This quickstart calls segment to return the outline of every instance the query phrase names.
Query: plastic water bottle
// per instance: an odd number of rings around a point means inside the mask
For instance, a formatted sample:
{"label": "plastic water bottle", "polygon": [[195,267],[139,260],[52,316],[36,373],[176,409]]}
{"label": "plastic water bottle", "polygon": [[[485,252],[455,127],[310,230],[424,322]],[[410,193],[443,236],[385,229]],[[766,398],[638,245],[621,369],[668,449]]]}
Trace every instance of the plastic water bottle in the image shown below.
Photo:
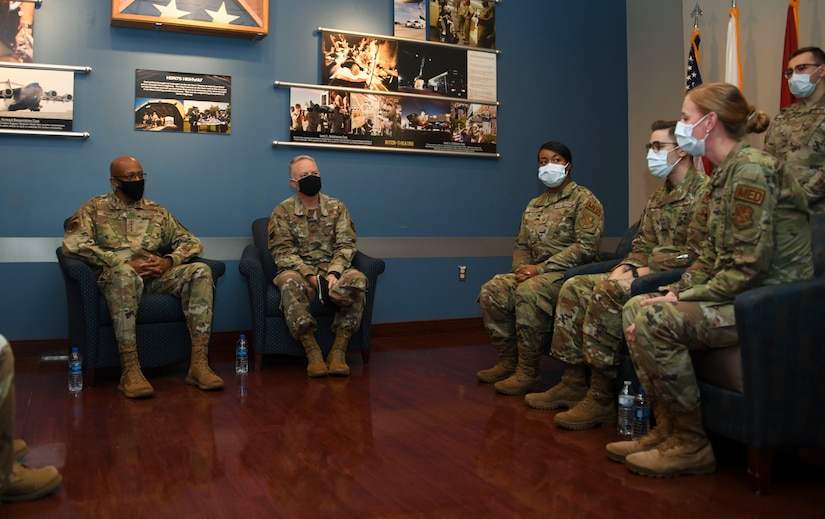
{"label": "plastic water bottle", "polygon": [[636,396],[634,404],[633,417],[632,439],[637,440],[648,434],[650,427],[650,407],[644,391],[642,387],[639,387],[639,392]]}
{"label": "plastic water bottle", "polygon": [[632,434],[634,407],[634,396],[631,389],[632,381],[624,381],[624,385],[618,397],[618,431],[619,435],[625,438],[630,438]]}
{"label": "plastic water bottle", "polygon": [[235,371],[237,374],[248,373],[248,343],[245,334],[241,334],[236,344],[236,354]]}
{"label": "plastic water bottle", "polygon": [[83,388],[82,359],[77,347],[72,347],[68,359],[69,378],[68,379],[68,388],[70,392],[75,393],[80,392]]}

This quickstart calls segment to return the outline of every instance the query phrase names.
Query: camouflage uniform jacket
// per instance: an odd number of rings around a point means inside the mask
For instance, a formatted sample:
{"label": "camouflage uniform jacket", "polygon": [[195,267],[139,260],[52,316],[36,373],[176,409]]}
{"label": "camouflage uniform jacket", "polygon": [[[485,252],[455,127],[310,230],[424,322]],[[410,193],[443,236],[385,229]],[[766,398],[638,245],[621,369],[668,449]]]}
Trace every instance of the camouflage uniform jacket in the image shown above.
{"label": "camouflage uniform jacket", "polygon": [[825,95],[809,107],[804,102],[800,101],[784,108],[771,123],[765,138],[764,151],[776,157],[779,166],[783,166],[801,185],[807,197],[809,205],[814,213],[825,212]]}
{"label": "camouflage uniform jacket", "polygon": [[97,274],[104,269],[114,267],[135,259],[145,259],[152,255],[164,255],[172,260],[175,266],[182,264],[203,251],[202,243],[173,217],[164,207],[144,198],[130,205],[123,202],[112,192],[91,199],[72,216],[66,230],[62,245],[63,254],[80,258],[94,267]]}
{"label": "camouflage uniform jacket", "polygon": [[282,202],[274,209],[268,224],[269,248],[280,274],[285,270],[296,270],[304,276],[314,274],[317,268],[340,275],[345,269],[350,268],[352,260],[356,252],[356,232],[348,211],[343,202],[320,193],[317,211],[317,220],[312,220],[309,210],[303,204],[297,194]]}
{"label": "camouflage uniform jacket", "polygon": [[560,193],[546,192],[531,200],[523,214],[514,249],[512,268],[514,273],[518,266],[525,264],[535,264],[540,274],[564,270],[593,260],[597,257],[604,226],[603,209],[601,204],[591,191],[571,181]]}
{"label": "camouflage uniform jacket", "polygon": [[707,176],[690,167],[682,182],[673,189],[667,182],[649,197],[641,218],[637,237],[633,240],[631,252],[620,263],[637,267],[648,267],[655,272],[687,267],[701,254],[707,230],[707,197],[709,186]]}
{"label": "camouflage uniform jacket", "polygon": [[708,222],[708,237],[703,254],[686,271],[680,280],[666,288],[677,294],[680,300],[730,303],[739,294],[752,287],[810,278],[813,272],[809,223],[810,215],[804,195],[797,182],[777,168],[773,157],[752,147],[745,141],[740,141],[715,170],[712,175]]}

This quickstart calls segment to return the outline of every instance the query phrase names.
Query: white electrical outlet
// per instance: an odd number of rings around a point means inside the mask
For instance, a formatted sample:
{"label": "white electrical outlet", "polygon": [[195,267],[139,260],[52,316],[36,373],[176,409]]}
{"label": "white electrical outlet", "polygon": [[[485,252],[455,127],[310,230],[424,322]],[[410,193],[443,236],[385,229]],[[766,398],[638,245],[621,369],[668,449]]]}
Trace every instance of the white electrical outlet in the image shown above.
{"label": "white electrical outlet", "polygon": [[458,266],[458,280],[461,282],[466,281],[466,275],[467,267],[465,266]]}

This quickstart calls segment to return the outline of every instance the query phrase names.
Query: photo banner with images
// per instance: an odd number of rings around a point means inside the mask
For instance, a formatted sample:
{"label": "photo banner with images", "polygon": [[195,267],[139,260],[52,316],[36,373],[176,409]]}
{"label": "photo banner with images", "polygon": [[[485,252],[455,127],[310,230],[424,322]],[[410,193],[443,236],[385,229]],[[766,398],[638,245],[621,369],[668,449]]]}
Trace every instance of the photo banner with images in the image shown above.
{"label": "photo banner with images", "polygon": [[495,16],[496,2],[481,0],[394,0],[394,37],[431,41],[472,47],[496,49],[495,34]]}
{"label": "photo banner with images", "polygon": [[496,51],[468,49],[460,46],[436,44],[424,41],[402,40],[388,37],[329,31],[321,31],[321,84],[336,87],[356,88],[378,92],[394,92],[436,96],[454,99],[464,99],[487,104],[495,104],[497,99],[496,78]]}
{"label": "photo banner with images", "polygon": [[370,92],[361,93],[321,88],[303,88],[291,87],[290,92],[290,138],[292,142],[342,146],[378,148],[390,148],[396,150],[425,150],[437,152],[496,155],[496,105],[477,104],[447,99],[428,99]]}
{"label": "photo banner with images", "polygon": [[199,74],[136,69],[134,126],[135,130],[217,134],[226,135],[231,134],[231,76]]}
{"label": "photo banner with images", "polygon": [[46,131],[72,131],[73,121],[74,72],[27,68],[3,67],[0,63],[0,129]]}
{"label": "photo banner with images", "polygon": [[9,1],[0,1],[0,62],[9,62],[30,63],[34,62],[34,40],[33,35],[34,31],[35,3],[31,2]]}

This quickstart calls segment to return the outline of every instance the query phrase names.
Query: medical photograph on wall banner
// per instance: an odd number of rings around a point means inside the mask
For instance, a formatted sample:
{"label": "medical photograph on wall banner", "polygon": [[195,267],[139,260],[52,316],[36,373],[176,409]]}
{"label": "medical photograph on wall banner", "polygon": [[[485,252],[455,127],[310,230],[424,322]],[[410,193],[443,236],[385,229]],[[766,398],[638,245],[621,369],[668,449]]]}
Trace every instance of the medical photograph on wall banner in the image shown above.
{"label": "medical photograph on wall banner", "polygon": [[292,142],[358,147],[389,148],[396,150],[427,150],[435,152],[478,154],[496,154],[496,106],[443,99],[428,99],[387,94],[346,92],[329,89],[292,87],[290,91],[290,138]]}
{"label": "medical photograph on wall banner", "polygon": [[52,131],[71,131],[73,123],[74,72],[27,68],[4,67],[0,63],[0,129]]}
{"label": "medical photograph on wall banner", "polygon": [[481,48],[495,49],[495,1],[471,0],[394,0],[394,37],[415,39]]}
{"label": "medical photograph on wall banner", "polygon": [[0,62],[13,62],[30,63],[34,61],[34,40],[33,35],[35,11],[35,3],[30,2],[10,1],[0,0]]}
{"label": "medical photograph on wall banner", "polygon": [[222,75],[210,75],[137,69],[135,88],[135,110],[134,129],[145,131],[158,131],[229,135],[231,131],[231,77]]}
{"label": "medical photograph on wall banner", "polygon": [[457,46],[439,45],[422,41],[409,41],[377,36],[325,31],[322,35],[321,83],[333,87],[361,88],[381,92],[399,92],[467,99],[482,102],[496,103],[496,56],[494,52],[465,49]]}

